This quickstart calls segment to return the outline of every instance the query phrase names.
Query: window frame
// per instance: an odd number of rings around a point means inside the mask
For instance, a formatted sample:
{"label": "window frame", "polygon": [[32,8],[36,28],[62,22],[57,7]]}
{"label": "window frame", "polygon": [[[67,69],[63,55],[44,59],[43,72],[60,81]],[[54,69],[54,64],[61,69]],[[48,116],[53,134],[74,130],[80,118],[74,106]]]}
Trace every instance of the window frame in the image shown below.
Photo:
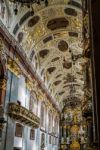
{"label": "window frame", "polygon": [[[17,137],[22,138],[23,136],[23,127],[20,123],[16,123],[15,132],[15,137]],[[21,127],[21,132],[20,129],[18,127]],[[20,134],[19,132],[20,130]]]}
{"label": "window frame", "polygon": [[35,140],[35,129],[30,129],[30,140]]}

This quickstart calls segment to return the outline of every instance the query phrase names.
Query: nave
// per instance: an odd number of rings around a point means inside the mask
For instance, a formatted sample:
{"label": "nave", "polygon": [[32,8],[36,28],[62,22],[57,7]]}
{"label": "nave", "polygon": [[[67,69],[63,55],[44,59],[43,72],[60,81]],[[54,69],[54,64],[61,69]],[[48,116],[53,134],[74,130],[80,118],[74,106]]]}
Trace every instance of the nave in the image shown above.
{"label": "nave", "polygon": [[92,41],[90,37],[92,33],[90,25],[91,25],[90,0],[14,0],[1,0],[0,3],[0,150],[97,150],[97,135],[96,131],[97,127],[96,120],[95,92],[94,65],[94,60],[91,43]]}

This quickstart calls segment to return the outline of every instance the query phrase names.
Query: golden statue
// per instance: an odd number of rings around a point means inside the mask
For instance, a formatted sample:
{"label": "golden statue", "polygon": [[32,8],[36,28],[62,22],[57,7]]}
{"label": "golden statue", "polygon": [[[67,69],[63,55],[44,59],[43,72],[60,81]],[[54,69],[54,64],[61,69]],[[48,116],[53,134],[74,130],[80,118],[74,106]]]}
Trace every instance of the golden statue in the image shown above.
{"label": "golden statue", "polygon": [[70,144],[70,149],[73,150],[80,150],[80,145],[78,141],[73,141],[71,145]]}

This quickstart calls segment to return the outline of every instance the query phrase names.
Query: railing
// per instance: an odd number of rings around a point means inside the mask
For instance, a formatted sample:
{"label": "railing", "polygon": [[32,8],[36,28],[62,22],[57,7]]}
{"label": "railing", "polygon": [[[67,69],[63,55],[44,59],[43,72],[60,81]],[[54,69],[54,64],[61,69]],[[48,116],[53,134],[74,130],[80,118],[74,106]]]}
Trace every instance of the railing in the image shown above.
{"label": "railing", "polygon": [[8,112],[9,116],[14,119],[26,125],[30,126],[34,128],[38,128],[40,124],[40,118],[38,118],[35,114],[24,107],[19,105],[15,103],[9,103]]}

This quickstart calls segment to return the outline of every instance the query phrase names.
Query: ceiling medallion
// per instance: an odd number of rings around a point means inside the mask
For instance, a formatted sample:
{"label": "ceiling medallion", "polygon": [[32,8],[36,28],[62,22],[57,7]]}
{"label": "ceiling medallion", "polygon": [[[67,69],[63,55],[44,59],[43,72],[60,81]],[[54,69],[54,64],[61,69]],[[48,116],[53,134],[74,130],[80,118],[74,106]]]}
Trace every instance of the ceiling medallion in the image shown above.
{"label": "ceiling medallion", "polygon": [[75,82],[76,80],[75,76],[69,73],[68,72],[67,77],[64,77],[63,80],[64,80],[68,83],[71,82]]}
{"label": "ceiling medallion", "polygon": [[19,44],[20,43],[21,43],[23,39],[23,34],[24,36],[23,32],[19,32],[18,36],[17,36]]}
{"label": "ceiling medallion", "polygon": [[61,18],[55,18],[51,20],[47,23],[47,28],[51,30],[62,29],[60,28],[65,28],[69,25],[69,21],[64,17],[59,17]]}
{"label": "ceiling medallion", "polygon": [[64,61],[63,64],[63,68],[68,69],[70,69],[72,66],[72,62]]}
{"label": "ceiling medallion", "polygon": [[54,57],[56,58],[53,58],[51,62],[54,62],[60,59],[59,57]]}
{"label": "ceiling medallion", "polygon": [[76,18],[77,14],[77,13],[75,9],[71,8],[67,8],[63,11],[68,15],[75,16]]}
{"label": "ceiling medallion", "polygon": [[63,52],[64,52],[68,50],[68,43],[66,41],[62,40],[58,43],[58,49]]}
{"label": "ceiling medallion", "polygon": [[61,82],[61,80],[56,81],[54,82],[55,86],[59,85]]}
{"label": "ceiling medallion", "polygon": [[62,95],[66,92],[63,91],[58,94],[61,95]]}
{"label": "ceiling medallion", "polygon": [[47,56],[49,52],[49,50],[47,49],[43,49],[45,50],[41,50],[39,53],[39,54],[41,58],[45,58],[45,56]]}
{"label": "ceiling medallion", "polygon": [[54,70],[57,68],[53,67],[48,68],[47,70],[49,73],[50,75],[53,71],[54,73]]}
{"label": "ceiling medallion", "polygon": [[64,88],[69,87],[67,86],[69,85],[65,85],[65,86],[62,87]]}
{"label": "ceiling medallion", "polygon": [[62,74],[60,74],[55,77],[58,78],[62,76]]}
{"label": "ceiling medallion", "polygon": [[38,17],[40,16],[35,16],[29,20],[28,23],[28,27],[32,27],[36,24],[37,24],[40,18]]}

